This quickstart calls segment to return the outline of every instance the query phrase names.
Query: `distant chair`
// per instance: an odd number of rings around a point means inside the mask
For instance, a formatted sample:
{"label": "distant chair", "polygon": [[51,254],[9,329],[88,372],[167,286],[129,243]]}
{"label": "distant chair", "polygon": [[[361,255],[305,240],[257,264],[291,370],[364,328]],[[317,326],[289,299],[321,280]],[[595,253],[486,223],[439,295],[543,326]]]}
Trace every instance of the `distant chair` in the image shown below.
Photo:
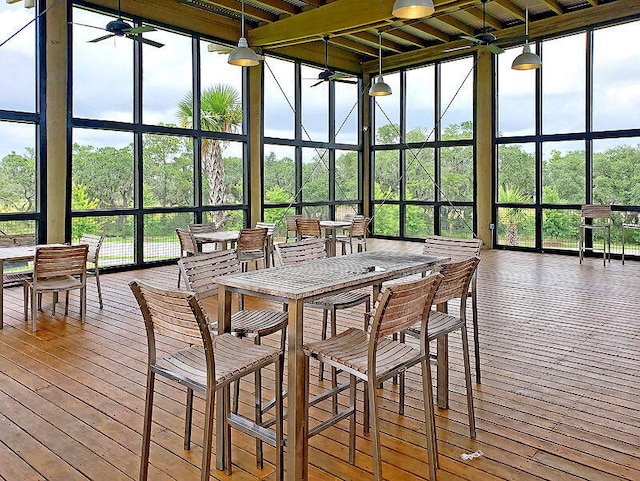
{"label": "distant chair", "polygon": [[[192,256],[199,252],[198,247],[192,232],[184,229],[177,228],[176,231],[180,244],[180,258]],[[178,271],[178,288],[180,288],[181,280],[182,275]]]}
{"label": "distant chair", "polygon": [[296,220],[296,224],[299,238],[303,239],[308,238],[322,238],[320,224],[319,220],[315,219],[306,219],[300,218]]}
{"label": "distant chair", "polygon": [[87,270],[87,275],[92,274],[95,276],[100,308],[103,309],[103,301],[99,273],[99,255],[102,244],[104,240],[103,236],[89,234],[85,234],[80,237],[79,243],[88,245],[87,263],[93,264],[92,271]]}
{"label": "distant chair", "polygon": [[[3,287],[22,285],[27,281],[32,279],[32,269],[23,263],[16,263],[8,262],[4,264],[3,281]],[[35,235],[33,234],[27,234],[5,235],[0,235],[0,248],[24,246],[34,246],[36,242]]]}
{"label": "distant chair", "polygon": [[303,219],[303,215],[296,214],[292,215],[286,215],[285,217],[286,229],[286,233],[285,242],[288,242],[291,238],[294,242],[298,240],[297,219]]}
{"label": "distant chair", "polygon": [[[80,290],[80,307],[81,321],[84,325],[86,310],[86,275],[88,246],[84,244],[72,246],[43,246],[36,249],[33,273],[33,279],[26,282],[24,290],[24,319],[28,321],[28,312],[29,298],[31,302],[31,311],[32,331],[36,330],[38,296],[45,293],[54,293],[53,312],[55,316],[55,309],[58,293],[73,290]],[[65,315],[68,315],[68,296],[65,306]]]}
{"label": "distant chair", "polygon": [[[366,312],[370,311],[370,294],[356,291],[349,291],[321,298],[309,303],[305,303],[306,308],[307,307],[323,310],[322,332],[321,333],[322,339],[327,339],[327,324],[329,312],[330,314],[330,321],[331,336],[335,336],[337,331],[336,314],[336,310],[350,308],[364,303]],[[276,255],[281,266],[294,265],[309,261],[312,265],[312,261],[327,258],[324,239],[308,238],[295,243],[283,243],[276,245]],[[319,372],[319,379],[323,380],[323,365],[321,362]],[[335,379],[335,372],[333,376]]]}
{"label": "distant chair", "polygon": [[265,268],[267,264],[266,258],[267,256],[267,238],[268,228],[257,228],[255,229],[242,229],[238,238],[237,249],[238,259],[242,266],[242,270],[246,272],[249,262],[254,262],[256,270],[258,267],[258,261],[262,260]]}
{"label": "distant chair", "polygon": [[[474,238],[455,238],[432,235],[426,237],[422,253],[428,255],[450,258],[451,261],[459,261],[471,257],[479,257],[483,243],[482,239]],[[481,376],[478,317],[477,298],[477,269],[472,278],[468,295],[471,297],[472,311],[472,319],[474,339],[474,350],[475,360],[476,382],[481,384]]]}
{"label": "distant chair", "polygon": [[612,211],[610,205],[586,204],[581,207],[582,221],[580,226],[579,249],[579,262],[582,263],[585,250],[588,250],[585,246],[585,235],[587,230],[593,231],[597,230],[601,230],[607,235],[603,240],[603,262],[606,267],[607,259],[610,264],[611,246],[611,236],[610,232],[611,222],[611,215]]}
{"label": "distant chair", "polygon": [[342,247],[342,254],[346,255],[346,249],[347,243],[350,247],[350,253],[354,253],[354,245],[357,249],[357,252],[366,251],[366,242],[368,227],[370,219],[363,216],[354,216],[351,220],[351,226],[345,229],[349,233],[346,235],[340,235],[336,237],[336,241],[341,243]]}
{"label": "distant chair", "polygon": [[[189,225],[189,231],[193,234],[202,234],[219,231],[219,227],[213,223],[201,223],[199,224],[193,223]],[[198,241],[196,238],[196,243],[198,251],[202,251],[204,244],[212,243],[208,241]],[[213,242],[215,245],[214,247],[217,251],[218,247],[217,243]]]}
{"label": "distant chair", "polygon": [[[148,350],[146,393],[144,414],[143,437],[139,481],[146,481],[148,477],[155,384],[156,374],[187,388],[184,443],[184,449],[190,450],[194,391],[205,396],[202,454],[201,480],[209,480],[213,442],[214,410],[216,402],[223,403],[224,417],[216,419],[218,432],[223,434],[217,441],[219,447],[217,453],[219,468],[231,474],[232,466],[231,427],[236,428],[276,448],[275,463],[276,469],[275,480],[281,481],[283,476],[283,414],[282,393],[284,354],[282,349],[251,344],[230,334],[213,335],[209,321],[196,296],[190,292],[159,289],[134,280],[130,284],[143,316],[146,329]],[[263,425],[231,413],[229,408],[230,384],[271,365],[275,365],[275,433]],[[156,336],[174,340],[169,344],[186,343],[190,346],[168,354],[156,352]]]}
{"label": "distant chair", "polygon": [[255,228],[267,228],[266,253],[266,267],[274,265],[274,255],[275,257],[274,248],[274,239],[276,224],[274,223],[260,222],[256,222]]}

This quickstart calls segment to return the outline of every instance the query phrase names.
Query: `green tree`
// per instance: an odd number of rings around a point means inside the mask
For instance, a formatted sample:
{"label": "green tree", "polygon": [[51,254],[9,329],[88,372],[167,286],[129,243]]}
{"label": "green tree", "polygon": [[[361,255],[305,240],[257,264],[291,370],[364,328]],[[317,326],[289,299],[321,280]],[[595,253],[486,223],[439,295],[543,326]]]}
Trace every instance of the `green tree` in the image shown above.
{"label": "green tree", "polygon": [[35,171],[35,151],[31,148],[25,148],[25,155],[20,155],[14,152],[6,155],[0,162],[0,201],[3,211],[31,212],[35,211],[36,194]]}
{"label": "green tree", "polygon": [[[201,96],[201,128],[207,131],[228,132],[235,132],[242,121],[242,107],[240,93],[231,85],[217,84],[204,89]],[[208,184],[208,205],[220,205],[225,203],[224,164],[222,158],[222,153],[226,147],[226,142],[218,139],[202,138],[202,158],[203,172]],[[194,115],[193,106],[193,93],[189,92],[178,104],[177,116],[182,127],[192,128]],[[213,211],[210,218],[211,222],[221,228],[225,222],[225,213],[221,211]]]}
{"label": "green tree", "polygon": [[[80,211],[85,210],[93,210],[99,207],[99,199],[90,197],[87,187],[84,185],[72,183],[72,210],[76,210]],[[101,231],[102,223],[98,221],[95,217],[76,217],[73,222],[73,232],[74,238],[78,239],[84,234],[94,234]]]}
{"label": "green tree", "polygon": [[[505,224],[507,245],[514,246],[519,245],[519,229],[528,217],[526,209],[516,207],[505,207],[500,209],[500,214],[499,216],[501,223]],[[529,197],[517,188],[508,186],[504,187],[500,186],[499,190],[498,201],[502,203],[510,204],[525,203],[529,201]]]}

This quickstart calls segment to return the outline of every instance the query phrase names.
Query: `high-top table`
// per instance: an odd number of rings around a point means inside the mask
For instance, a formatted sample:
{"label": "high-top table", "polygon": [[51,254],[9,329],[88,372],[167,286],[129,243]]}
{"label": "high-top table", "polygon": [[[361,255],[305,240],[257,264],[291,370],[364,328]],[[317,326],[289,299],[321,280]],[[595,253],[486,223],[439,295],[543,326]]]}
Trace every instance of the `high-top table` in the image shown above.
{"label": "high-top table", "polygon": [[[232,293],[236,292],[260,297],[280,300],[285,299],[288,304],[288,349],[287,470],[286,476],[288,481],[303,481],[308,479],[308,422],[307,413],[308,393],[306,365],[303,349],[303,305],[318,298],[373,285],[375,299],[380,289],[382,282],[429,270],[435,265],[449,259],[410,253],[378,251],[367,252],[327,258],[290,266],[259,270],[218,278],[219,319],[219,332],[230,332]],[[218,431],[216,436],[217,450],[217,465],[220,470],[224,465],[223,433]],[[215,409],[223,409],[222,403],[218,403]],[[218,411],[218,419],[225,414]]]}
{"label": "high-top table", "polygon": [[325,230],[326,236],[328,240],[327,247],[327,257],[335,257],[336,253],[337,233],[338,229],[345,228],[351,226],[351,221],[342,221],[326,220],[324,221],[320,221],[320,227]]}

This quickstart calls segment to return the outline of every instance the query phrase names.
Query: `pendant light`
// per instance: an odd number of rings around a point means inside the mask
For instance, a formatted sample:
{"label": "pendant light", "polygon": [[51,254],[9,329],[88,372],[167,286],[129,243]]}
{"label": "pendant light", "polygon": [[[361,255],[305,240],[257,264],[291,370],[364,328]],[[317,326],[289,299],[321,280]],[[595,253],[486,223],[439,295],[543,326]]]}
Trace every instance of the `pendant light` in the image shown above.
{"label": "pendant light", "polygon": [[515,70],[528,70],[540,68],[542,64],[540,57],[531,51],[529,43],[528,32],[529,17],[528,12],[528,6],[525,11],[525,44],[523,48],[523,52],[514,59],[511,68]]}
{"label": "pendant light", "polygon": [[392,15],[398,18],[407,19],[415,19],[429,16],[433,14],[435,10],[433,0],[396,0],[392,10]]}
{"label": "pendant light", "polygon": [[251,67],[259,64],[260,58],[253,50],[249,48],[247,40],[245,37],[244,0],[241,0],[241,36],[238,42],[238,46],[232,50],[228,57],[228,63],[233,65]]}
{"label": "pendant light", "polygon": [[371,87],[369,91],[369,96],[387,96],[392,94],[392,91],[389,85],[385,83],[382,74],[382,36],[380,32],[378,33],[379,39],[379,74],[375,83]]}

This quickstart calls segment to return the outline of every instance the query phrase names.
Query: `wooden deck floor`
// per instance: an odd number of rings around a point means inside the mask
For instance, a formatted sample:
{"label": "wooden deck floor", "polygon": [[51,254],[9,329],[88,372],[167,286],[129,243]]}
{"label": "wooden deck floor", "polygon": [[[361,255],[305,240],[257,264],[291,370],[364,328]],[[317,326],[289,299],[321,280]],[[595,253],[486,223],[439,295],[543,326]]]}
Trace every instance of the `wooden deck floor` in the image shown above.
{"label": "wooden deck floor", "polygon": [[[437,410],[440,480],[593,481],[640,480],[640,312],[637,305],[640,288],[640,263],[614,261],[604,268],[601,259],[589,259],[580,267],[577,258],[486,250],[479,271],[479,308],[483,385],[474,384],[478,430],[477,440],[468,439],[459,336],[451,339],[451,409]],[[48,298],[34,335],[22,320],[22,294],[19,288],[5,290],[5,328],[0,333],[0,478],[6,481],[47,480],[137,480],[145,387],[146,342],[141,318],[127,284],[133,277],[168,286],[176,282],[177,269],[170,267],[103,276],[104,310],[98,309],[94,280],[90,280],[87,324],[80,326],[77,296],[72,295],[69,317],[51,316]],[[391,384],[382,389],[383,468],[386,479],[409,480],[428,479],[418,376],[415,370],[408,377],[408,410],[403,418],[396,414],[397,392]],[[150,480],[199,480],[202,401],[197,401],[192,451],[182,450],[184,391],[159,382],[152,438]],[[371,479],[370,443],[358,425],[356,466],[347,464],[347,422],[310,440],[310,480]],[[274,479],[272,465],[267,463],[262,471],[255,468],[253,440],[234,432],[234,480]],[[361,307],[339,313],[340,325],[361,325]],[[309,312],[308,340],[319,337],[319,312]],[[377,242],[374,247],[420,251],[420,244]],[[483,456],[465,462],[460,454],[482,450]],[[312,418],[323,419],[327,412],[314,408]],[[312,367],[312,393],[320,390]],[[250,383],[244,384],[244,399],[250,399]],[[213,469],[212,478],[229,479],[224,474]],[[265,447],[268,462],[273,460],[273,451]]]}

